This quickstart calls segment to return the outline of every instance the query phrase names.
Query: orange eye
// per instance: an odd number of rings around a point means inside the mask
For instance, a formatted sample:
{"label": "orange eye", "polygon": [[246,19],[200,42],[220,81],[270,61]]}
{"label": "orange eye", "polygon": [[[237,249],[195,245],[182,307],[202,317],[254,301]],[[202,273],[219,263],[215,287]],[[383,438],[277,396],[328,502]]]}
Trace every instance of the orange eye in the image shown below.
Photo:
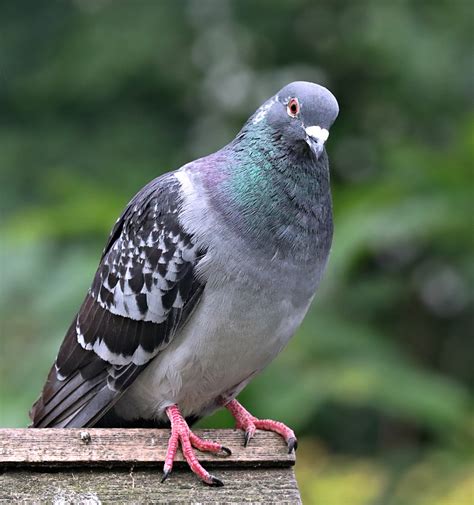
{"label": "orange eye", "polygon": [[287,111],[288,115],[292,117],[296,117],[299,114],[300,110],[300,105],[297,98],[291,98],[288,103],[287,106]]}

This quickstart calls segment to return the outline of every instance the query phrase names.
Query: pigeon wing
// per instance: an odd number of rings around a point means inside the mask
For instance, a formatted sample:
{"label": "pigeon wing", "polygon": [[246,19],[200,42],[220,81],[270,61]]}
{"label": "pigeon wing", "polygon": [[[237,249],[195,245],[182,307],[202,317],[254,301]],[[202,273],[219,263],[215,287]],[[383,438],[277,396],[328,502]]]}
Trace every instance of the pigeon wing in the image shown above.
{"label": "pigeon wing", "polygon": [[178,217],[181,201],[179,182],[173,174],[167,174],[152,181],[135,196],[115,225],[105,248],[91,287],[61,346],[57,359],[50,372],[41,396],[29,413],[35,427],[81,427],[94,425],[112,406],[156,355],[169,344],[180,327],[187,319],[199,300],[205,286],[195,275],[195,267],[205,253],[194,245],[193,238],[181,228]]}

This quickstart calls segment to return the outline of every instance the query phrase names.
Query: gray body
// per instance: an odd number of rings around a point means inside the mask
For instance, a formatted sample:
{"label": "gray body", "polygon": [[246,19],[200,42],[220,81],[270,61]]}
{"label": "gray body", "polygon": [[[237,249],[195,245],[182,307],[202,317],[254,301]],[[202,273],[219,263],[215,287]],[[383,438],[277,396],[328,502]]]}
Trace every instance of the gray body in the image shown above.
{"label": "gray body", "polygon": [[327,263],[333,231],[328,159],[324,146],[339,109],[336,100],[328,90],[315,84],[297,81],[285,87],[256,111],[232,142],[219,151],[151,181],[130,202],[114,226],[91,286],[65,337],[41,395],[30,412],[34,427],[133,426],[160,426],[168,420],[164,409],[175,404],[189,421],[202,417],[234,398],[248,382],[274,359],[297,330],[316,292]]}
{"label": "gray body", "polygon": [[318,286],[327,262],[332,232],[330,197],[327,192],[325,217],[320,224],[319,238],[324,237],[322,245],[312,234],[303,238],[311,254],[302,258],[301,251],[280,250],[276,241],[260,249],[249,248],[249,241],[227,225],[211,204],[201,181],[199,169],[183,167],[176,175],[181,183],[184,194],[184,204],[180,219],[184,229],[196,237],[208,248],[208,253],[199,267],[199,274],[205,280],[206,286],[201,300],[185,326],[135,381],[116,405],[115,411],[123,419],[166,419],[165,408],[176,403],[185,417],[205,416],[236,396],[251,379],[268,365],[286,345],[304,318]]}

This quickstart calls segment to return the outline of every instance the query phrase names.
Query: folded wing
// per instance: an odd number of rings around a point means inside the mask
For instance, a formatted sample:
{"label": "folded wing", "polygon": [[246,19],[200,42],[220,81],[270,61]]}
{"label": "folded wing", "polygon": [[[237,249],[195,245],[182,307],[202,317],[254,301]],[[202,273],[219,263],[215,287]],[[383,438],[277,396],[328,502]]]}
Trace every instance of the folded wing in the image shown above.
{"label": "folded wing", "polygon": [[29,413],[35,427],[81,427],[94,425],[112,406],[156,355],[167,346],[198,302],[205,285],[195,277],[195,267],[206,252],[196,248],[192,237],[181,228],[178,217],[181,203],[180,185],[174,174],[167,174],[154,180],[135,196],[117,222],[109,238],[91,287],[61,346],[57,359],[49,374],[41,396]]}

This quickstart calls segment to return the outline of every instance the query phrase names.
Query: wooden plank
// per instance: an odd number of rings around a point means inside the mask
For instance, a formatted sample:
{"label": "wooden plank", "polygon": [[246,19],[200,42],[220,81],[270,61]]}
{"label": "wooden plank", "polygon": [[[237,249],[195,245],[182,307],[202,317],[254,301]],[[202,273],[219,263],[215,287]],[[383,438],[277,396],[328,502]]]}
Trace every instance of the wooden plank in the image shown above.
{"label": "wooden plank", "polygon": [[94,505],[98,504],[177,503],[280,503],[301,504],[300,497],[292,468],[260,469],[219,469],[216,475],[224,481],[224,487],[219,488],[204,486],[190,471],[176,470],[165,483],[160,484],[161,472],[151,468],[137,468],[108,470],[104,468],[69,469],[58,472],[43,472],[10,468],[0,477],[0,503],[41,503]]}
{"label": "wooden plank", "polygon": [[[163,463],[169,436],[169,430],[157,429],[58,429],[0,429],[0,466],[61,465],[79,466],[85,463],[97,465],[135,465],[155,463]],[[247,448],[243,447],[243,432],[236,430],[195,430],[196,434],[206,439],[216,440],[232,450],[232,455],[227,457],[206,453],[198,452],[200,461],[205,465],[210,462],[217,467],[292,466],[295,461],[294,453],[289,454],[285,443],[281,437],[271,432],[258,431]],[[179,450],[176,459],[178,467],[184,460]]]}

